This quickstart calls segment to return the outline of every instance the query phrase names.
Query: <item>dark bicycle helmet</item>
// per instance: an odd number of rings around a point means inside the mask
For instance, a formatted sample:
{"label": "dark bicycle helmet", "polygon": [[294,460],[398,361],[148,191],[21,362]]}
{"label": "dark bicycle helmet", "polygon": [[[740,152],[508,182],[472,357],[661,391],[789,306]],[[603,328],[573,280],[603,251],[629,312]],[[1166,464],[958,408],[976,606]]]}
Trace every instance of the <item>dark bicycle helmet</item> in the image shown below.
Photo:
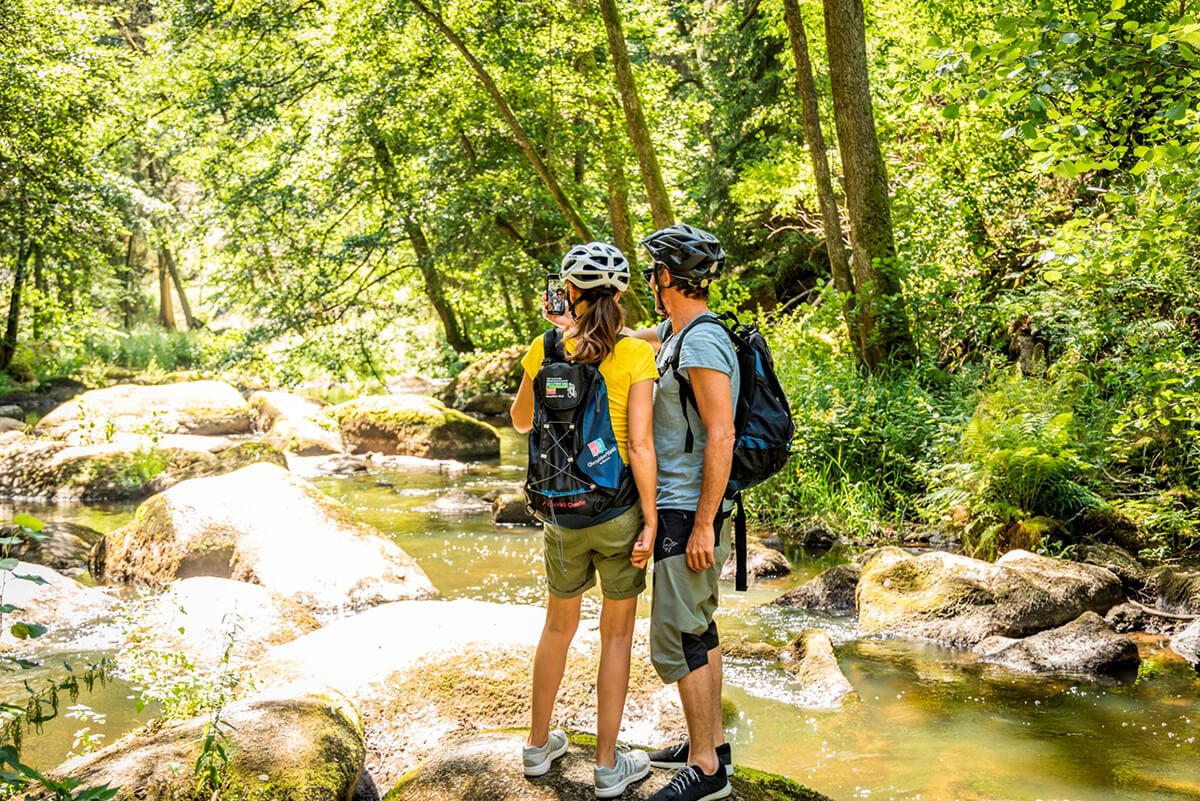
{"label": "dark bicycle helmet", "polygon": [[718,277],[723,269],[726,256],[717,238],[704,230],[680,223],[656,231],[641,241],[653,260],[664,265],[671,275],[684,281],[702,286],[706,286]]}

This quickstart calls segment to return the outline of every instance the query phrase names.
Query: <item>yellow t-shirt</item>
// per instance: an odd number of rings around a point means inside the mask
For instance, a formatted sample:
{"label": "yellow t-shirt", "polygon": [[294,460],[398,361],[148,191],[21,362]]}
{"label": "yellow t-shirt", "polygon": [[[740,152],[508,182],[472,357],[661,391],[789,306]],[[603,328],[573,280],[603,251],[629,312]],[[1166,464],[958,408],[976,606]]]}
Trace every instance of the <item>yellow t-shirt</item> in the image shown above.
{"label": "yellow t-shirt", "polygon": [[[620,454],[624,462],[628,465],[628,400],[631,387],[640,381],[658,379],[658,373],[655,363],[653,350],[648,342],[632,337],[625,337],[618,340],[614,351],[597,366],[605,382],[608,394],[610,415]],[[531,345],[522,362],[525,373],[532,380],[540,369],[545,356],[542,337],[538,337]],[[574,339],[565,339],[564,350],[568,355],[574,351]]]}

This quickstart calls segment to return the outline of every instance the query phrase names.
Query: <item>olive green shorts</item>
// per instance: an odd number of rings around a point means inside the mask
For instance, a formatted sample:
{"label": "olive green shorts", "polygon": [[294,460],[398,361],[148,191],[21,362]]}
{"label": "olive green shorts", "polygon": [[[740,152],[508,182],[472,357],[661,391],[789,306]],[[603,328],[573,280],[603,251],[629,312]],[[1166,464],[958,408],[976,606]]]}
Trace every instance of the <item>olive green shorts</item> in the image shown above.
{"label": "olive green shorts", "polygon": [[645,569],[634,567],[630,561],[633,547],[643,526],[643,517],[639,503],[635,505],[614,519],[582,529],[564,529],[545,524],[544,529],[545,566],[550,594],[560,598],[575,598],[596,584],[596,576],[598,572],[603,596],[614,601],[637,597],[645,588]]}
{"label": "olive green shorts", "polygon": [[651,661],[664,683],[673,683],[708,663],[708,651],[719,646],[719,638],[713,616],[719,603],[719,577],[730,550],[730,525],[728,516],[719,517],[715,526],[714,566],[696,573],[687,566],[686,549],[695,515],[692,511],[663,509],[658,511],[659,519],[655,547],[651,626]]}

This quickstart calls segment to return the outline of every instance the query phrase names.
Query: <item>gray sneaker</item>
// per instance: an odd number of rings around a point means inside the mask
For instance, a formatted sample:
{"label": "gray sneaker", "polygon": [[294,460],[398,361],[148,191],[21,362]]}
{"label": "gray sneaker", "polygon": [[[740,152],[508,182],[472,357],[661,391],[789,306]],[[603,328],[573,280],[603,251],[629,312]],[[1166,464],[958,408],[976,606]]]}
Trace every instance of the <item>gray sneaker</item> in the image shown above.
{"label": "gray sneaker", "polygon": [[622,794],[629,785],[644,778],[650,773],[651,767],[647,753],[641,750],[618,751],[616,753],[616,764],[612,767],[594,766],[594,775],[595,797],[600,798],[614,798]]}
{"label": "gray sneaker", "polygon": [[524,746],[523,753],[524,776],[534,777],[543,775],[549,771],[552,762],[563,755],[567,751],[569,743],[566,733],[560,729],[554,729],[549,732],[547,743],[540,747]]}

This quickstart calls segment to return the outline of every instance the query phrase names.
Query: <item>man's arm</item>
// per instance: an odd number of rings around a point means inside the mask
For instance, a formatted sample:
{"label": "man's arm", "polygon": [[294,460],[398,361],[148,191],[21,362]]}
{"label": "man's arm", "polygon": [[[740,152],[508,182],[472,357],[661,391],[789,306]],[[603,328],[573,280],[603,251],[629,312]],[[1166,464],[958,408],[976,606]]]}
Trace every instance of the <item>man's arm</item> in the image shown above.
{"label": "man's arm", "polygon": [[627,327],[621,332],[625,335],[645,341],[649,343],[656,354],[660,351],[661,343],[656,328],[653,327],[644,329],[636,330]]}
{"label": "man's arm", "polygon": [[689,568],[698,572],[714,565],[715,532],[714,521],[719,511],[726,490],[731,467],[735,436],[731,381],[729,375],[716,369],[689,367],[688,374],[701,421],[708,433],[703,456],[701,492],[696,511],[693,528],[686,553]]}

